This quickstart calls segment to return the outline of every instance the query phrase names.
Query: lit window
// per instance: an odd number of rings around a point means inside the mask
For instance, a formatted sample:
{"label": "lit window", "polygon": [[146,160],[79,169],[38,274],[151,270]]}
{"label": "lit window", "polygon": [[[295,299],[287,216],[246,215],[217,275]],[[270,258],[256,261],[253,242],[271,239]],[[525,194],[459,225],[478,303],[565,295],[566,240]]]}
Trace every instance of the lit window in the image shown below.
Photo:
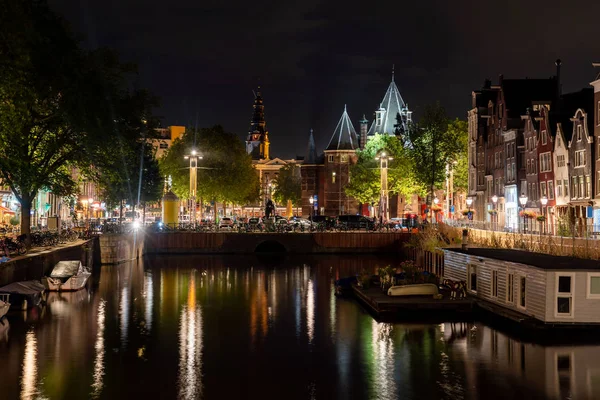
{"label": "lit window", "polygon": [[554,198],[554,183],[553,181],[549,181],[547,182],[548,186],[548,198],[551,200],[555,199]]}
{"label": "lit window", "polygon": [[328,158],[328,162],[334,162],[334,157],[333,155],[329,155]]}
{"label": "lit window", "polygon": [[335,183],[336,181],[336,174],[334,171],[332,174],[332,183]]}
{"label": "lit window", "polygon": [[544,130],[541,132],[542,140],[542,145],[546,145],[547,143],[547,132],[548,131]]}
{"label": "lit window", "polygon": [[343,163],[347,163],[348,161],[348,155],[344,155],[346,154],[342,155],[341,156],[341,162]]}

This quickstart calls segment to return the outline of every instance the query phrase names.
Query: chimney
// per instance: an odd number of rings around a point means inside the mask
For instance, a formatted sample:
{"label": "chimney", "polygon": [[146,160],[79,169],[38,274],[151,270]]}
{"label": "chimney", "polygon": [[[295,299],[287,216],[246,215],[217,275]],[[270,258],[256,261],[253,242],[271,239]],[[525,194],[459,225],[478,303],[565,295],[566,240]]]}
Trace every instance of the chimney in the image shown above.
{"label": "chimney", "polygon": [[560,97],[562,93],[561,77],[561,61],[562,60],[558,59],[555,61],[556,69],[557,91],[557,97]]}

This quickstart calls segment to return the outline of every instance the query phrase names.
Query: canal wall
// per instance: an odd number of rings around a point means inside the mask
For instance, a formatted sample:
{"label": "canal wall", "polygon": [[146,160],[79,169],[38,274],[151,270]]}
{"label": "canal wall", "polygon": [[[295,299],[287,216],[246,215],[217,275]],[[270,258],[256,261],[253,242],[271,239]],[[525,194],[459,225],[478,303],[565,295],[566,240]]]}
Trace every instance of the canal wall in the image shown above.
{"label": "canal wall", "polygon": [[135,232],[128,234],[113,234],[109,233],[98,236],[99,250],[99,254],[100,264],[105,265],[105,264],[112,265],[136,259],[142,256],[144,252],[144,234]]}
{"label": "canal wall", "polygon": [[410,239],[410,234],[405,232],[376,233],[368,232],[351,232],[331,233],[327,232],[305,233],[245,233],[223,232],[213,233],[191,232],[161,232],[159,233],[146,233],[144,241],[144,254],[247,254],[265,252],[271,252],[305,254],[350,253],[362,254],[377,253],[398,253],[402,251],[403,244]]}
{"label": "canal wall", "polygon": [[45,250],[16,257],[7,262],[0,264],[0,287],[17,281],[34,280],[38,280],[50,272],[53,267],[60,261],[69,260],[80,260],[84,266],[93,266],[95,260],[94,256],[98,254],[97,242],[93,239],[89,240],[81,241],[66,246],[56,247]]}

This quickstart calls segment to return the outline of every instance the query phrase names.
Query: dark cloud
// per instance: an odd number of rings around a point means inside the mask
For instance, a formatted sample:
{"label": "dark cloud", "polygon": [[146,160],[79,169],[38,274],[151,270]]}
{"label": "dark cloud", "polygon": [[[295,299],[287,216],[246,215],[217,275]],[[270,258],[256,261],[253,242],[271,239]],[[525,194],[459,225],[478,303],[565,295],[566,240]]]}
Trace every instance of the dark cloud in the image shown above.
{"label": "dark cloud", "polygon": [[170,2],[151,0],[106,0],[98,3],[73,0],[50,0],[51,4],[71,22],[75,29],[85,35],[88,46],[106,45],[116,48],[124,58],[139,63],[141,84],[150,88],[162,98],[161,114],[165,124],[192,124],[209,125],[218,123],[244,137],[251,115],[252,89],[260,82],[265,100],[267,122],[271,135],[273,154],[290,157],[304,152],[309,129],[314,128],[318,147],[326,145],[346,103],[351,117],[356,122],[364,113],[370,120],[389,83],[392,64],[396,66],[396,81],[403,96],[417,116],[424,105],[439,100],[452,116],[464,117],[469,106],[471,91],[480,87],[486,77],[495,80],[500,72],[509,77],[543,77],[553,75],[555,58],[563,59],[563,79],[565,91],[584,87],[595,76],[590,63],[600,58],[597,17],[600,13],[600,3],[591,0],[566,3],[562,1],[530,2],[511,0],[500,2],[445,1],[409,2],[304,1],[300,2],[265,1],[239,2],[176,0]]}

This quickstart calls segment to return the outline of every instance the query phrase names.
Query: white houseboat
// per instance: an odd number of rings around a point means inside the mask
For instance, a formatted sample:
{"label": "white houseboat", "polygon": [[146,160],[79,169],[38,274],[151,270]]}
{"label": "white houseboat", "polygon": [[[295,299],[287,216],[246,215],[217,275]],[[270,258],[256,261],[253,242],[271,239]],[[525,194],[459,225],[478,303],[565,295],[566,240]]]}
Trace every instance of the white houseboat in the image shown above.
{"label": "white houseboat", "polygon": [[600,261],[558,256],[508,249],[473,248],[468,249],[454,248],[444,248],[444,279],[467,282],[467,292],[481,301],[481,305],[517,320],[533,319],[544,324],[552,325],[567,324],[593,325],[600,324]]}

